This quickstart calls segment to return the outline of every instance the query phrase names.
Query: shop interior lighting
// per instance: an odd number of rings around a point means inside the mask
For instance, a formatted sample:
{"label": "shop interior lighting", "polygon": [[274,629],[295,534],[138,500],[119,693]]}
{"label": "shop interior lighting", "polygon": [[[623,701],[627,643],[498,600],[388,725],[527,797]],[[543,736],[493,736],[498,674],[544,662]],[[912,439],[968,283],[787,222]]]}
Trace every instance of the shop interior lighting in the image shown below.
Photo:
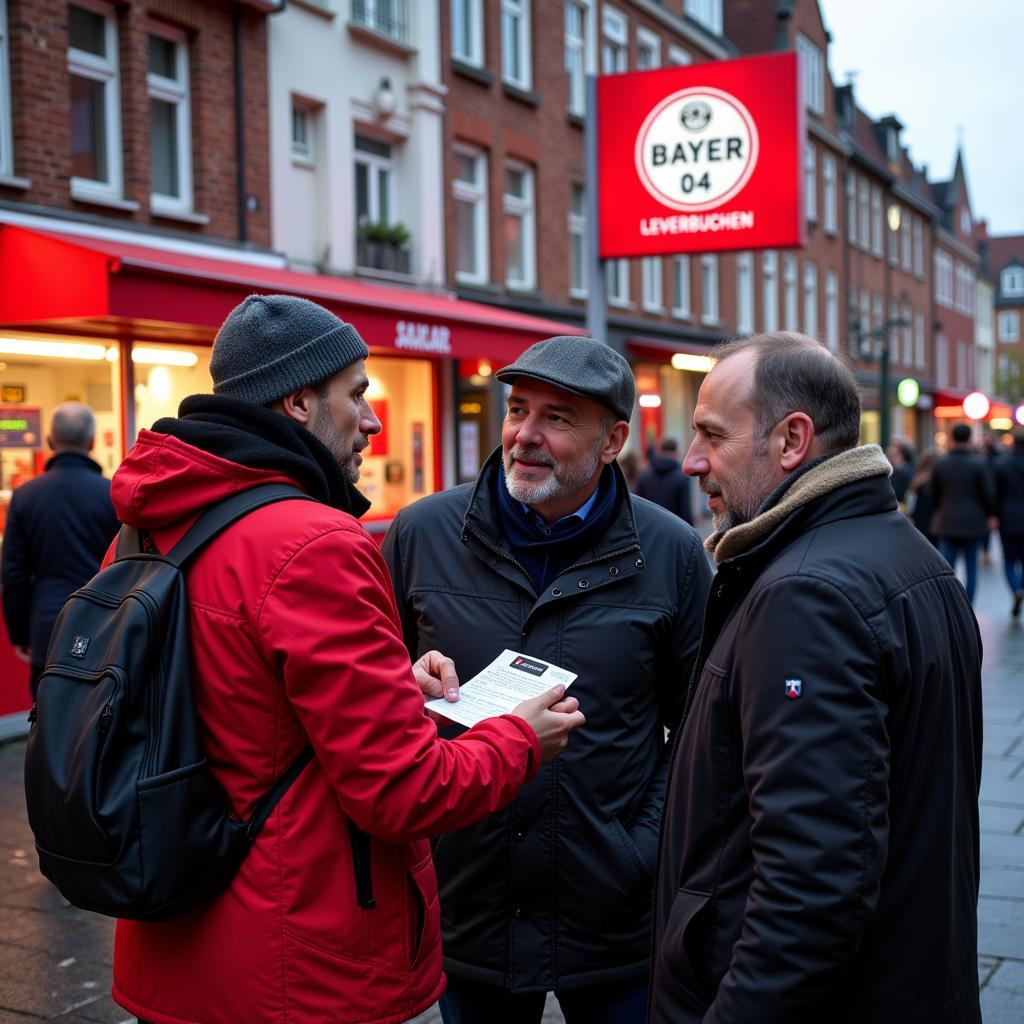
{"label": "shop interior lighting", "polygon": [[675,369],[708,374],[717,361],[709,356],[690,353],[674,353],[671,358],[671,364]]}
{"label": "shop interior lighting", "polygon": [[1022,404],[1017,406],[1014,414],[1014,418],[1019,426],[1024,426],[1024,404]]}
{"label": "shop interior lighting", "polygon": [[140,347],[132,350],[132,362],[138,364],[189,367],[194,367],[198,361],[198,356],[193,352],[182,349],[161,349]]}
{"label": "shop interior lighting", "polygon": [[492,364],[487,361],[483,360],[478,363],[477,374],[482,377],[489,377],[493,372]]}
{"label": "shop interior lighting", "polygon": [[661,396],[657,394],[641,394],[639,397],[639,405],[643,408],[658,408],[661,406],[662,402]]}
{"label": "shop interior lighting", "polygon": [[1012,419],[1000,417],[996,417],[989,420],[989,426],[994,430],[1008,430],[1012,429],[1014,424]]}
{"label": "shop interior lighting", "polygon": [[43,341],[30,339],[0,338],[0,354],[35,357],[93,361],[103,361],[107,355],[105,345],[73,342]]}

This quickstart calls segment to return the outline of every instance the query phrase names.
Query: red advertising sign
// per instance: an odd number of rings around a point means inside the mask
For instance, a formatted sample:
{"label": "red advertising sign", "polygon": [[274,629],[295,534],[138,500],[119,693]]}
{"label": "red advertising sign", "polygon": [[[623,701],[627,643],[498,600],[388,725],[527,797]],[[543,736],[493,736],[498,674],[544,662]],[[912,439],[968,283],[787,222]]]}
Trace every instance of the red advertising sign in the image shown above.
{"label": "red advertising sign", "polygon": [[802,173],[805,130],[795,52],[599,77],[598,82],[598,120],[600,252],[601,258],[798,246],[803,243]]}

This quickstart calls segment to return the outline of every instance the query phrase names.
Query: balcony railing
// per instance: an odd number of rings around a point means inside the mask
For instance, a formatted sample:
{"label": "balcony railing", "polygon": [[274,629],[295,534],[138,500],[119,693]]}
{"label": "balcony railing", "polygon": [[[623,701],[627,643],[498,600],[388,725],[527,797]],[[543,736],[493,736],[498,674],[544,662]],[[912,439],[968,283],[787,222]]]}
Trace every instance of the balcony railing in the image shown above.
{"label": "balcony railing", "polygon": [[352,22],[363,27],[374,31],[399,43],[409,45],[409,35],[408,0],[352,0]]}

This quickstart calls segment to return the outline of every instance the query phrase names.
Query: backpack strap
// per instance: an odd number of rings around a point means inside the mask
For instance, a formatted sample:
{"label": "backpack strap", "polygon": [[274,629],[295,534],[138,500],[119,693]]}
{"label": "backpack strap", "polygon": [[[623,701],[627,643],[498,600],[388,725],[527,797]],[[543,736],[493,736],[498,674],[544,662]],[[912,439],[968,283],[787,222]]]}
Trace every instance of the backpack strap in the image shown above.
{"label": "backpack strap", "polygon": [[275,483],[257,486],[236,494],[208,508],[192,525],[183,536],[167,553],[166,558],[180,567],[225,528],[255,509],[286,499],[315,500],[292,485]]}
{"label": "backpack strap", "polygon": [[116,537],[114,556],[114,561],[127,556],[141,554],[145,549],[142,537],[143,531],[122,523]]}

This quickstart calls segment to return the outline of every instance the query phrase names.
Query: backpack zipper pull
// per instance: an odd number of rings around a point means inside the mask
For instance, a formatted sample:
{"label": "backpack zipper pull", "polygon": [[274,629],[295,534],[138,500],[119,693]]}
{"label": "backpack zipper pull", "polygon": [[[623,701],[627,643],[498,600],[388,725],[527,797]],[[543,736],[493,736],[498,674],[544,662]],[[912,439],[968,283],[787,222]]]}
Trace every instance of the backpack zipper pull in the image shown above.
{"label": "backpack zipper pull", "polygon": [[32,725],[36,722],[38,715],[38,706],[37,702],[33,702],[32,706],[27,719],[28,724]]}
{"label": "backpack zipper pull", "polygon": [[103,736],[109,728],[113,715],[111,701],[108,700],[101,712],[97,726],[97,730],[100,736]]}

